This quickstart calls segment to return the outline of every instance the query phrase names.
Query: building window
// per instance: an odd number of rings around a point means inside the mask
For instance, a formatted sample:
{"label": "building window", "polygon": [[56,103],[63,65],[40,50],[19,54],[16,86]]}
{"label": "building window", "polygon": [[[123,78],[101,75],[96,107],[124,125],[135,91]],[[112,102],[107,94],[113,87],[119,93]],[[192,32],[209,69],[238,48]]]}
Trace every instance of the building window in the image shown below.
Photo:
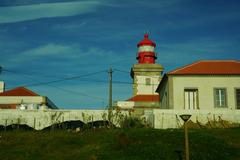
{"label": "building window", "polygon": [[146,81],[146,85],[151,85],[151,79],[150,78],[146,78],[145,81]]}
{"label": "building window", "polygon": [[217,88],[215,89],[214,90],[214,95],[215,103],[215,107],[227,107],[226,96],[226,89],[222,88]]}
{"label": "building window", "polygon": [[239,109],[240,109],[240,89],[236,89],[236,93],[235,91],[236,95],[236,108]]}
{"label": "building window", "polygon": [[184,105],[184,109],[199,109],[198,104],[198,89],[185,89],[184,92],[184,103],[185,101]]}

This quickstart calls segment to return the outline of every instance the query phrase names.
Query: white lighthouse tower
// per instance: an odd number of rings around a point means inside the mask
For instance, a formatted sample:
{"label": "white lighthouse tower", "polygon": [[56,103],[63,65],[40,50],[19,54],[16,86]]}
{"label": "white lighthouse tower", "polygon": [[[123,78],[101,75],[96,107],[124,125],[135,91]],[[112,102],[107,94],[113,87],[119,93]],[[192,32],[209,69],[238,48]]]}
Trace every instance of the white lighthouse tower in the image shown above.
{"label": "white lighthouse tower", "polygon": [[138,61],[138,63],[133,65],[131,69],[131,76],[133,79],[133,96],[126,101],[118,101],[116,105],[118,108],[123,109],[130,109],[134,110],[134,115],[143,115],[143,114],[146,108],[147,109],[159,108],[159,99],[160,97],[158,93],[156,93],[156,90],[162,78],[163,67],[159,64],[155,63],[156,58],[157,60],[157,55],[155,51],[156,44],[152,41],[149,38],[148,34],[144,34],[144,39],[140,41],[137,45],[138,49],[138,54],[137,52],[136,58]]}
{"label": "white lighthouse tower", "polygon": [[137,44],[138,50],[138,52],[136,58],[138,61],[138,63],[133,65],[131,69],[131,76],[133,79],[133,96],[140,95],[157,95],[156,90],[160,82],[162,77],[163,67],[159,64],[155,63],[156,58],[157,60],[157,55],[155,51],[156,44],[148,38],[148,34],[144,34],[144,39]]}

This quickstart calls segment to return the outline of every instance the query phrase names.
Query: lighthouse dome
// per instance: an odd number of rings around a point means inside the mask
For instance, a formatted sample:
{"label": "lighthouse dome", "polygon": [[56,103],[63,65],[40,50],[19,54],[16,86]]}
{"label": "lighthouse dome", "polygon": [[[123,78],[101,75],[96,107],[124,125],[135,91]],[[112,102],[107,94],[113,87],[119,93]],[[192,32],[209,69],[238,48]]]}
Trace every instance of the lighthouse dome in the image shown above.
{"label": "lighthouse dome", "polygon": [[153,64],[155,63],[155,59],[157,59],[157,57],[154,50],[155,50],[156,44],[152,41],[149,39],[148,38],[148,34],[145,34],[144,37],[144,39],[137,44],[138,48],[138,53],[136,58],[140,64]]}
{"label": "lighthouse dome", "polygon": [[156,47],[156,44],[148,38],[148,34],[147,33],[144,35],[144,39],[140,41],[137,45],[138,47],[143,46],[151,46]]}

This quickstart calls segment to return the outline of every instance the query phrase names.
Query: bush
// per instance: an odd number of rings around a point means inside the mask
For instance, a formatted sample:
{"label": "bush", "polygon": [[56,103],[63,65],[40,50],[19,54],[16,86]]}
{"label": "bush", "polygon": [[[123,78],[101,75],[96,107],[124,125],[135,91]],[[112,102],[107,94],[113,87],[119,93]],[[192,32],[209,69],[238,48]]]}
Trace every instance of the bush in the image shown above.
{"label": "bush", "polygon": [[143,128],[144,126],[144,125],[141,119],[140,119],[136,117],[126,117],[122,120],[121,124],[121,128]]}

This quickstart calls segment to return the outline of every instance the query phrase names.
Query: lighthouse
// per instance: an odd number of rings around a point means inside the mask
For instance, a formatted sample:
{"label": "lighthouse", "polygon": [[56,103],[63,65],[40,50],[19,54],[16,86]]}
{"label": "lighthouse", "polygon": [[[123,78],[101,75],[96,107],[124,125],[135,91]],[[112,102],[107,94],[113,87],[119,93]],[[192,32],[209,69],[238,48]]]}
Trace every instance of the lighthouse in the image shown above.
{"label": "lighthouse", "polygon": [[131,76],[133,80],[133,92],[132,97],[128,99],[125,101],[118,101],[116,102],[116,106],[120,109],[129,109],[134,111],[133,115],[138,116],[140,116],[144,114],[145,109],[149,110],[150,109],[156,108],[160,108],[160,100],[159,102],[160,97],[158,93],[156,93],[156,90],[162,78],[163,69],[162,65],[156,63],[157,55],[155,51],[156,45],[153,41],[149,39],[149,35],[145,33],[143,40],[140,41],[137,45],[137,53],[136,55],[137,63],[132,66],[131,69]]}
{"label": "lighthouse", "polygon": [[131,76],[133,80],[133,96],[142,95],[149,95],[147,96],[157,95],[156,91],[157,87],[160,82],[162,78],[162,75],[163,69],[162,65],[156,63],[157,55],[155,51],[156,45],[153,41],[149,39],[149,35],[145,33],[144,38],[144,39],[140,41],[137,45],[138,52],[137,53],[136,58],[138,62],[138,63],[133,65],[131,69]]}

